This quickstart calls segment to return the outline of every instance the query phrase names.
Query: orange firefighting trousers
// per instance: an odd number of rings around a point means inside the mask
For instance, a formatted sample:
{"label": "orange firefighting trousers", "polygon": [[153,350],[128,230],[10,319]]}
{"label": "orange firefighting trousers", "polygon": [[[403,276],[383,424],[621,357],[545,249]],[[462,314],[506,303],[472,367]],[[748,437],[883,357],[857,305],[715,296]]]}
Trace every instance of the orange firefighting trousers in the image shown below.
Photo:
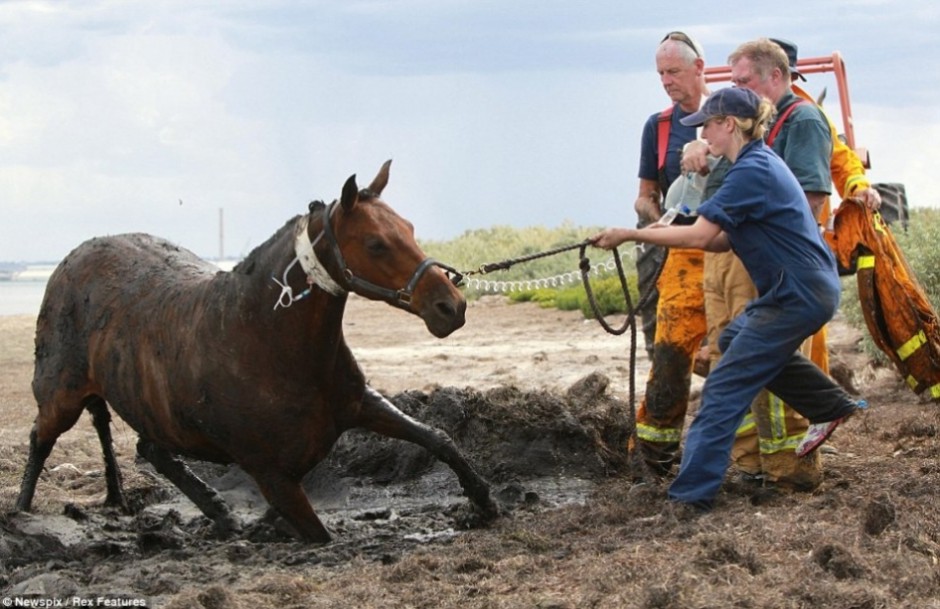
{"label": "orange firefighting trousers", "polygon": [[891,360],[916,394],[927,392],[933,400],[940,400],[940,323],[922,287],[914,275],[889,229],[879,214],[856,204],[843,204],[836,213],[833,232],[827,232],[825,236],[836,255],[842,274],[856,273],[861,307],[870,334],[874,342]]}
{"label": "orange firefighting trousers", "polygon": [[689,399],[690,382],[694,358],[706,334],[705,308],[702,288],[704,251],[674,248],[669,251],[657,284],[659,295],[656,330],[651,367],[644,397],[637,411],[637,447],[641,455],[654,470],[666,473],[678,458],[679,446]]}

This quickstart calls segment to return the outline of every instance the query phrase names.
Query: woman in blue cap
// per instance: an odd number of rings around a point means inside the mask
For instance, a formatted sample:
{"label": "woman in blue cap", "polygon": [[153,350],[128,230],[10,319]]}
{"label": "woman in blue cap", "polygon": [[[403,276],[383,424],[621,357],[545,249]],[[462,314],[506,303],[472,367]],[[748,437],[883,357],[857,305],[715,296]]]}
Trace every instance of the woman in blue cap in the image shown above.
{"label": "woman in blue cap", "polygon": [[719,346],[723,355],[717,367],[709,373],[703,390],[700,411],[689,428],[679,472],[669,489],[669,499],[701,509],[711,509],[727,469],[736,429],[760,389],[767,388],[812,422],[796,453],[800,456],[808,455],[827,439],[839,424],[859,407],[845,391],[798,351],[800,343],[832,318],[838,307],[841,290],[834,257],[822,238],[802,188],[784,162],[764,144],[763,135],[775,111],[772,104],[747,88],[724,88],[711,95],[699,111],[682,119],[683,124],[703,127],[702,134],[712,154],[725,156],[732,164],[719,190],[697,208],[698,218],[692,226],[653,226],[640,229],[608,228],[591,238],[594,245],[608,250],[626,241],[717,251],[735,250],[755,283],[759,295],[722,333]]}

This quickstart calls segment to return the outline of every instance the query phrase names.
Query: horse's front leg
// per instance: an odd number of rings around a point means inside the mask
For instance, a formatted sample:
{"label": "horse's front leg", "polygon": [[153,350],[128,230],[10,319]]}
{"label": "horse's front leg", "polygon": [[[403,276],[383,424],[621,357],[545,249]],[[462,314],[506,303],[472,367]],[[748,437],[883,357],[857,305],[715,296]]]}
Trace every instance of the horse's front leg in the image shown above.
{"label": "horse's front leg", "polygon": [[498,507],[491,498],[489,485],[462,455],[451,438],[443,431],[424,424],[403,413],[388,400],[370,387],[366,386],[362,403],[361,418],[356,425],[385,436],[409,441],[423,447],[449,466],[455,473],[465,493],[480,511],[483,518],[490,519],[498,515]]}
{"label": "horse's front leg", "polygon": [[227,538],[241,529],[240,523],[219,493],[209,486],[190,469],[184,462],[165,449],[141,436],[138,441],[137,448],[138,454],[152,464],[157,471],[168,479],[175,485],[212,521],[223,538]]}

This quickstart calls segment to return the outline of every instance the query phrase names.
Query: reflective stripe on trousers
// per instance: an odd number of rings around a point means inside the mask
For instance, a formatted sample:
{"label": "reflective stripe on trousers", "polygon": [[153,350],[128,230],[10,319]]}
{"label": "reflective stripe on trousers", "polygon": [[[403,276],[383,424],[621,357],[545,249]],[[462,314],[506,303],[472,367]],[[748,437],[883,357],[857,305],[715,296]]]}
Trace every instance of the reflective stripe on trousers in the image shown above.
{"label": "reflective stripe on trousers", "polygon": [[854,411],[855,403],[837,384],[797,351],[803,340],[829,320],[838,307],[840,285],[833,272],[798,269],[782,273],[774,289],[750,304],[743,314],[735,318],[722,334],[719,345],[723,352],[721,360],[706,380],[699,412],[690,427],[679,473],[669,489],[669,496],[674,500],[707,507],[711,505],[719,489],[729,462],[734,436],[754,398],[762,388],[767,387],[812,421],[829,421]]}

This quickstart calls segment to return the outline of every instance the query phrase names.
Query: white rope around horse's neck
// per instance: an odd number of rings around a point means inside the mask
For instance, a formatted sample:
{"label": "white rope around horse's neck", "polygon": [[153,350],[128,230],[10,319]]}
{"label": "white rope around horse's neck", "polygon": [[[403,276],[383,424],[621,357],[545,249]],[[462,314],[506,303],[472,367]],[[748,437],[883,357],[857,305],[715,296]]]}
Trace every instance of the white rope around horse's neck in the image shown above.
{"label": "white rope around horse's neck", "polygon": [[[466,281],[465,285],[467,289],[495,293],[526,292],[540,289],[561,288],[569,284],[573,285],[581,282],[581,276],[580,271],[572,271],[549,277],[534,279],[508,280],[488,280],[480,278],[471,278]],[[616,270],[616,260],[612,257],[604,262],[596,263],[591,265],[591,272],[595,277]],[[628,252],[619,254],[621,261],[628,257]]]}
{"label": "white rope around horse's neck", "polygon": [[[323,230],[319,233],[315,240],[311,242],[308,233],[308,216],[304,216],[298,224],[294,245],[295,257],[283,272],[281,281],[272,275],[272,280],[281,287],[281,293],[273,309],[290,307],[293,303],[304,298],[310,294],[312,286],[316,285],[331,295],[338,296],[345,294],[345,290],[332,279],[314,251],[314,247],[323,235]],[[308,286],[301,294],[294,296],[292,287],[288,283],[287,275],[292,267],[299,262],[306,275]],[[329,217],[324,220],[329,222]]]}

